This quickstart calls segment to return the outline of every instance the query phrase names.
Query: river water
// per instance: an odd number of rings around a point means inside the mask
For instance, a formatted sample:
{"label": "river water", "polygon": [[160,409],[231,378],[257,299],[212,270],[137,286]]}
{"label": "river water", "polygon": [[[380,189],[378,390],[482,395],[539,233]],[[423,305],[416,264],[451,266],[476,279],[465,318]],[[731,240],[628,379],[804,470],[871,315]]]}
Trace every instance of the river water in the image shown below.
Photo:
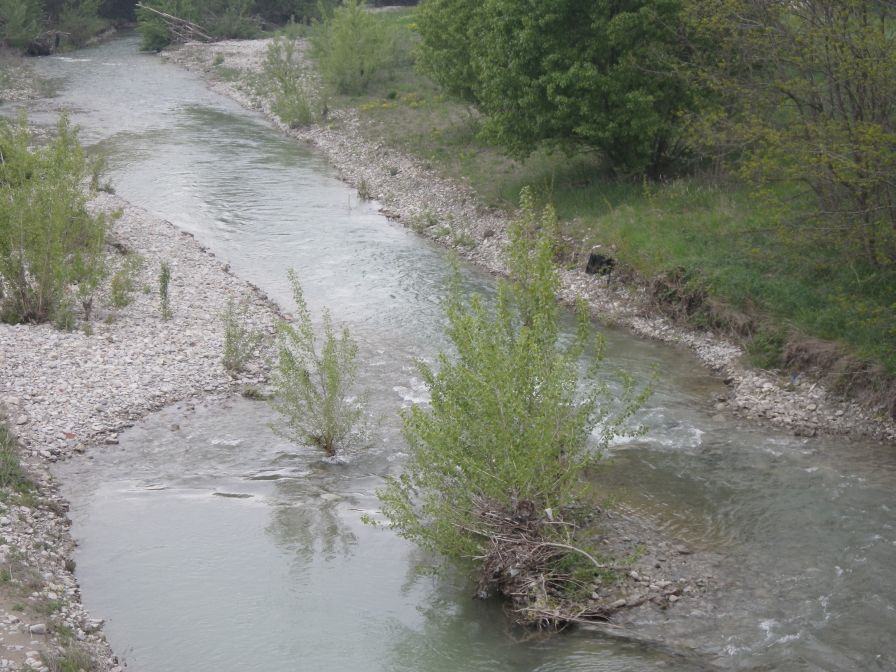
{"label": "river water", "polygon": [[[896,528],[896,449],[858,440],[800,438],[713,415],[712,401],[723,389],[689,353],[605,329],[611,367],[621,366],[644,378],[656,367],[662,380],[640,418],[651,427],[646,438],[616,445],[594,485],[697,551],[723,558],[717,568],[719,591],[704,603],[684,600],[663,616],[638,622],[639,642],[582,632],[546,639],[529,639],[508,627],[498,605],[471,599],[465,576],[425,571],[433,562],[390,532],[363,526],[359,517],[376,510],[375,490],[385,474],[399,471],[403,456],[396,411],[427,397],[412,365],[415,357],[432,358],[444,344],[441,303],[450,269],[444,252],[387,220],[338,180],[326,162],[272,129],[262,118],[209,91],[196,76],[137,52],[137,41],[130,37],[77,53],[37,61],[39,72],[58,81],[58,104],[71,110],[84,142],[109,158],[109,177],[120,195],[192,233],[242,275],[289,309],[286,269],[296,269],[313,312],[327,306],[361,343],[363,378],[376,420],[372,445],[343,464],[327,464],[315,451],[290,445],[272,434],[267,405],[239,399],[220,406],[175,405],[122,434],[120,445],[99,449],[59,467],[78,541],[77,572],[86,606],[105,621],[109,640],[136,672],[268,670],[546,671],[577,670],[896,670]],[[493,279],[467,266],[463,276],[470,289],[491,296]],[[36,114],[31,121],[53,124],[50,114]]]}

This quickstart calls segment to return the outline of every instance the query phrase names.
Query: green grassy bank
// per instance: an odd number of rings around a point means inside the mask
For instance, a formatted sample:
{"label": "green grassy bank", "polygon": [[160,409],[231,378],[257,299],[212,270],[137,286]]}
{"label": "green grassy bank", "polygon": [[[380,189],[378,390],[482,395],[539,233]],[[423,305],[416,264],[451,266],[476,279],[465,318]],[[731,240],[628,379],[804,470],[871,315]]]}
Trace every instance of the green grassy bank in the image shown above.
{"label": "green grassy bank", "polygon": [[[375,81],[364,96],[334,96],[329,105],[356,108],[364,119],[363,132],[418,157],[443,174],[469,182],[486,205],[510,209],[516,203],[521,186],[529,184],[557,207],[565,237],[582,251],[600,243],[650,287],[658,308],[677,318],[732,334],[745,345],[754,366],[782,369],[790,373],[816,370],[843,391],[886,402],[896,375],[896,272],[891,268],[876,268],[857,260],[853,241],[818,235],[813,227],[792,225],[801,216],[798,205],[784,214],[733,177],[700,174],[658,183],[642,182],[606,177],[596,156],[536,153],[524,161],[513,161],[478,136],[482,120],[474,109],[449,99],[410,63],[399,63],[389,75]],[[416,40],[413,8],[379,13],[377,19],[394,29],[401,43],[412,48]]]}

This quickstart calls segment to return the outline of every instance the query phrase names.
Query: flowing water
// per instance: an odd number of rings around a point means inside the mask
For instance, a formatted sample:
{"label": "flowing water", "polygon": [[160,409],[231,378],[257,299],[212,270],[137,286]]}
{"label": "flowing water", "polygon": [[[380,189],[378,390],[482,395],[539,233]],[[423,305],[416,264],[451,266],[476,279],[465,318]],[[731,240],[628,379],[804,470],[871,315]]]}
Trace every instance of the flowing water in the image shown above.
{"label": "flowing water", "polygon": [[[360,517],[376,510],[375,492],[384,474],[398,472],[404,455],[395,411],[427,396],[413,369],[414,357],[432,358],[444,344],[440,306],[450,270],[444,252],[387,220],[337,180],[327,163],[270,128],[262,118],[207,90],[198,77],[136,52],[136,39],[124,39],[69,56],[41,59],[38,70],[58,81],[59,100],[82,128],[82,140],[108,157],[110,177],[119,195],[187,230],[288,309],[287,268],[296,269],[314,312],[326,306],[362,343],[363,379],[379,422],[372,447],[343,464],[327,464],[316,452],[282,442],[268,428],[273,418],[264,404],[237,399],[224,406],[178,405],[155,415],[121,435],[121,442],[59,467],[80,546],[76,559],[85,602],[95,616],[106,618],[108,639],[137,672],[192,670],[402,670],[428,672],[446,670],[896,670],[896,528],[896,448],[857,440],[805,439],[712,415],[711,402],[724,389],[687,352],[608,331],[608,360],[643,377],[658,368],[662,382],[641,415],[652,431],[637,442],[616,445],[596,485],[692,548],[723,558],[716,570],[721,590],[706,601],[682,601],[661,619],[637,623],[638,642],[583,632],[547,639],[526,639],[508,627],[497,605],[472,599],[464,576],[429,575],[430,560],[391,533],[361,525]],[[494,281],[474,268],[462,268],[468,288],[491,296]],[[51,124],[50,115],[35,115],[31,121]]]}

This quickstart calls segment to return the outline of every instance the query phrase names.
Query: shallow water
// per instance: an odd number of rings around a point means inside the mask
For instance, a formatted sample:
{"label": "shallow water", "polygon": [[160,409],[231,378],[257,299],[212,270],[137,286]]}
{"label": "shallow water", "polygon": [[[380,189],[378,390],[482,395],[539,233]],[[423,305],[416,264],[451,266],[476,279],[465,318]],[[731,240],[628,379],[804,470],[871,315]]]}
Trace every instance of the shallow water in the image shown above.
{"label": "shallow water", "polygon": [[[374,494],[383,474],[399,469],[403,454],[394,411],[426,396],[413,368],[414,357],[431,358],[443,344],[440,304],[449,270],[444,252],[385,219],[337,180],[328,165],[232,102],[208,91],[196,76],[137,52],[131,38],[63,58],[41,59],[39,69],[60,80],[59,101],[71,109],[85,140],[108,157],[110,178],[121,196],[184,228],[287,307],[286,269],[296,268],[314,311],[326,306],[362,343],[364,382],[380,422],[373,447],[342,465],[324,464],[316,453],[285,444],[270,432],[266,405],[239,400],[223,408],[171,408],[121,435],[121,443],[60,467],[80,548],[76,558],[86,604],[97,617],[106,618],[109,639],[138,672],[149,670],[621,670],[660,669],[886,670],[896,668],[896,589],[891,574],[896,558],[894,449],[860,441],[803,439],[713,416],[711,401],[723,389],[689,353],[609,331],[609,360],[643,377],[658,368],[662,382],[641,417],[652,429],[642,441],[617,445],[597,485],[694,548],[722,554],[719,595],[695,608],[682,601],[662,620],[638,624],[641,636],[669,644],[654,646],[586,633],[522,643],[494,605],[471,600],[462,576],[432,577],[417,570],[429,561],[393,534],[360,525],[360,516],[377,508]],[[491,295],[493,279],[465,266],[468,288]]]}

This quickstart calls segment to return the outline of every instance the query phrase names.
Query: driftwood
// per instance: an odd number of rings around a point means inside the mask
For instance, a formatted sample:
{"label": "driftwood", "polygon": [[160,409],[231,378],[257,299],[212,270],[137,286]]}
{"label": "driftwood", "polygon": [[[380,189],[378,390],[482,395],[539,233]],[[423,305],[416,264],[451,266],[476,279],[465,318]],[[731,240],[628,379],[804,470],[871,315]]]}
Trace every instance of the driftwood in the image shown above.
{"label": "driftwood", "polygon": [[139,9],[156,15],[164,24],[173,43],[182,43],[190,41],[196,41],[209,42],[216,41],[201,26],[184,19],[163,12],[138,2],[135,6]]}
{"label": "driftwood", "polygon": [[[609,580],[618,572],[626,571],[625,567],[603,562],[586,551],[564,541],[570,540],[577,525],[554,514],[544,515],[530,501],[519,501],[510,511],[486,499],[477,504],[476,519],[477,529],[462,528],[485,539],[482,555],[473,559],[482,565],[477,593],[481,597],[497,594],[509,599],[508,613],[516,623],[541,629],[560,630],[572,624],[607,620],[617,608],[606,595],[597,595],[594,591],[603,592],[593,581],[601,577]],[[560,568],[562,559],[570,554],[577,555],[594,568],[592,576],[575,576]]]}

